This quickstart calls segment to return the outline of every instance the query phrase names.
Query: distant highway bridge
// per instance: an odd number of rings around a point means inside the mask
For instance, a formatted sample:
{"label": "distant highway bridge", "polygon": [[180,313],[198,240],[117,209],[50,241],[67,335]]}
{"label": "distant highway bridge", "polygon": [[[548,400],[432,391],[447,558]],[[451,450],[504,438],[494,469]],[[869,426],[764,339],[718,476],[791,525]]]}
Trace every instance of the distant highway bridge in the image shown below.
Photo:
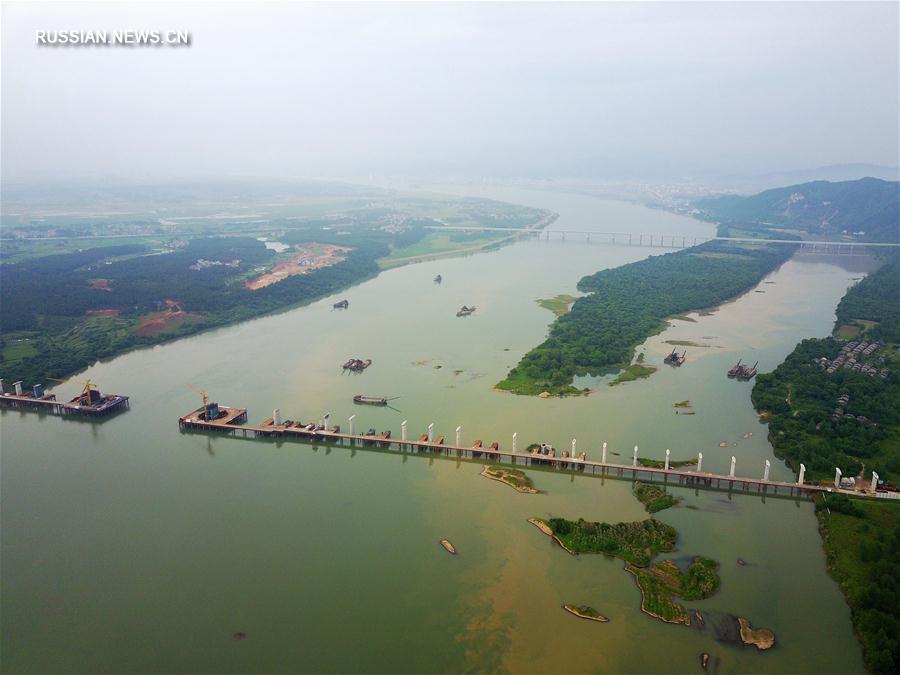
{"label": "distant highway bridge", "polygon": [[845,241],[826,241],[723,237],[708,237],[689,235],[657,234],[622,232],[604,232],[584,230],[537,229],[477,226],[426,226],[426,229],[471,232],[495,232],[519,235],[545,241],[558,240],[645,247],[681,249],[698,245],[710,241],[721,241],[743,243],[797,244],[804,253],[826,254],[830,255],[843,254],[865,255],[868,248],[899,248],[900,243]]}

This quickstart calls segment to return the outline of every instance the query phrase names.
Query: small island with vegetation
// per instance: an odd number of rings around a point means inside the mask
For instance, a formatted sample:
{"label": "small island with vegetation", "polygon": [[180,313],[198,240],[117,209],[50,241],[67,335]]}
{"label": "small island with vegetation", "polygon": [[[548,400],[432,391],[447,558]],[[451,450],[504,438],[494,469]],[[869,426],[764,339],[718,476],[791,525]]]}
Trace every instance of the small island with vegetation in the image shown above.
{"label": "small island with vegetation", "polygon": [[[641,521],[613,524],[556,518],[544,519],[530,517],[529,522],[551,537],[572,555],[583,553],[599,553],[626,561],[625,570],[632,574],[641,594],[641,612],[666,623],[691,626],[690,612],[675,600],[702,600],[713,596],[720,586],[719,563],[706,557],[695,556],[683,572],[675,560],[665,560],[651,564],[654,557],[674,550],[678,534],[675,528],[652,518]],[[742,644],[754,644],[760,649],[767,649],[774,644],[775,634],[767,629],[752,630],[749,620],[725,614],[729,628],[717,631],[716,640],[729,641],[740,633]],[[590,614],[597,612],[590,607],[565,605],[565,610],[584,618],[595,618]],[[694,610],[702,629],[703,623],[700,611]]]}
{"label": "small island with vegetation", "polygon": [[646,566],[654,556],[661,552],[668,552],[674,550],[677,533],[674,527],[657,520],[649,519],[633,522],[612,524],[596,522],[588,522],[582,519],[573,521],[562,518],[553,518],[545,520],[535,518],[530,521],[555,539],[568,551],[573,554],[584,553],[599,553],[618,558],[638,566]]}
{"label": "small island with vegetation", "polygon": [[610,622],[608,618],[602,615],[593,608],[585,605],[574,606],[574,605],[567,604],[563,606],[564,610],[578,617],[585,619],[603,623]]}
{"label": "small island with vegetation", "polygon": [[568,313],[572,304],[577,300],[576,296],[565,294],[559,294],[553,298],[547,299],[538,299],[537,302],[540,306],[553,312],[558,317],[562,316]]}
{"label": "small island with vegetation", "polygon": [[717,590],[720,584],[718,573],[718,563],[707,558],[695,557],[683,573],[673,560],[665,560],[648,567],[638,567],[628,563],[624,569],[633,574],[642,596],[641,609],[646,613],[664,622],[690,625],[690,616],[683,606],[674,601],[675,596],[688,600],[701,600],[712,596]]}
{"label": "small island with vegetation", "polygon": [[540,494],[542,491],[535,488],[530,477],[521,470],[508,468],[498,465],[490,465],[484,467],[481,474],[487,478],[503,483],[513,488],[518,492],[530,494]]}
{"label": "small island with vegetation", "polygon": [[661,488],[655,485],[647,484],[636,482],[633,487],[633,491],[636,497],[644,506],[647,512],[653,514],[679,504],[680,499],[667,493]]}
{"label": "small island with vegetation", "polygon": [[645,365],[645,355],[642,351],[638,355],[634,363],[628,366],[621,371],[614,380],[609,383],[609,386],[615,386],[619,384],[640,379],[645,379],[657,371],[656,367]]}

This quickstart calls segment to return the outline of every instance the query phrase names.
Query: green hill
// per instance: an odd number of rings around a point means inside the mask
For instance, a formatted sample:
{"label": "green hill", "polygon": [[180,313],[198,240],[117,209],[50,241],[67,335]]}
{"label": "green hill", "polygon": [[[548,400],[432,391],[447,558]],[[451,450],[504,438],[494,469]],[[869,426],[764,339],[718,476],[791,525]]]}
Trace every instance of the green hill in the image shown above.
{"label": "green hill", "polygon": [[873,178],[864,178],[859,180],[839,182],[818,181],[768,190],[752,196],[730,195],[699,200],[694,204],[703,218],[748,229],[788,228],[801,230],[814,235],[835,235],[860,232],[859,238],[871,241],[895,242],[900,240],[900,182],[891,182]]}

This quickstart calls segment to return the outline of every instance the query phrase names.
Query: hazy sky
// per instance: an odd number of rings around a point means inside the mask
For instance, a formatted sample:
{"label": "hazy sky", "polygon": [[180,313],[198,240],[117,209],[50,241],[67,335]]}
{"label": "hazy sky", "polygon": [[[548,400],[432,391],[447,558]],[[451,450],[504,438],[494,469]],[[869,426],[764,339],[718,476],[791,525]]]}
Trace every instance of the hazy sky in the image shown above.
{"label": "hazy sky", "polygon": [[[26,4],[2,3],[2,177],[115,175],[165,178],[192,175],[358,175],[370,172],[550,173],[593,162],[611,171],[767,171],[852,162],[898,165],[898,87],[898,3],[522,4],[265,4]],[[133,29],[190,30],[194,42],[190,48],[36,47],[35,30]]]}

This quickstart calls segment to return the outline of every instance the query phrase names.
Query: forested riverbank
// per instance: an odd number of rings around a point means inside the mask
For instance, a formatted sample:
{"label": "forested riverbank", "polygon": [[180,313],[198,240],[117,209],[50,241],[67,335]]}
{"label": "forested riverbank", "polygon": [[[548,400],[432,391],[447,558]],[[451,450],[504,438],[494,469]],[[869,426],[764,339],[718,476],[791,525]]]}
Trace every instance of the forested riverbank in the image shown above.
{"label": "forested riverbank", "polygon": [[[752,392],[753,403],[769,423],[769,436],[776,455],[785,459],[797,471],[802,461],[808,478],[831,479],[837,466],[848,476],[875,471],[887,482],[900,481],[900,359],[896,353],[900,339],[900,262],[893,260],[849,290],[836,309],[835,337],[803,340],[774,372],[759,376]],[[857,500],[838,495],[820,497],[816,507],[829,573],[839,584],[850,607],[867,666],[874,673],[895,673],[900,666],[900,588],[895,573],[900,561],[900,502],[891,499]],[[863,368],[877,369],[876,373],[863,372]]]}
{"label": "forested riverbank", "polygon": [[737,244],[714,241],[685,250],[649,258],[617,268],[604,270],[580,279],[577,290],[587,294],[575,301],[570,312],[560,317],[552,324],[548,338],[526,354],[497,387],[517,394],[536,395],[546,391],[555,396],[582,393],[571,384],[576,375],[599,375],[626,367],[630,364],[636,346],[665,327],[668,316],[715,306],[748,290],[792,255],[794,247],[790,245]]}

